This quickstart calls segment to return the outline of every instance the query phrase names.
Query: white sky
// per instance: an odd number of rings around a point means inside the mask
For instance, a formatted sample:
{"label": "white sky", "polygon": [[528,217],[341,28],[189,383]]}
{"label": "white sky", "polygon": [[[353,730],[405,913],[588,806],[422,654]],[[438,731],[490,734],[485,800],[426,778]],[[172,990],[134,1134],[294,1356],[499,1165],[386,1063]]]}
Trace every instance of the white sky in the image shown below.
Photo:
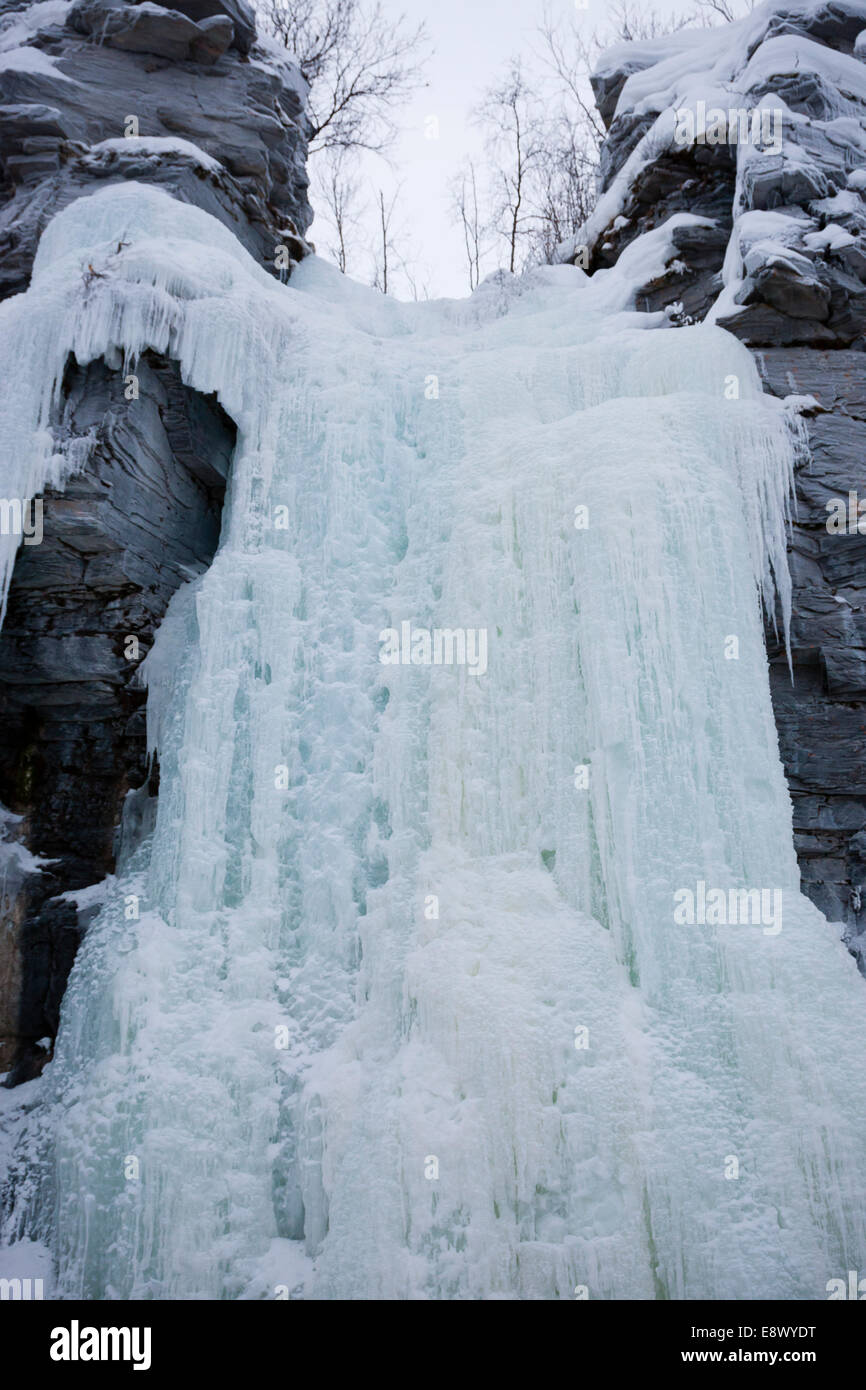
{"label": "white sky", "polygon": [[[381,159],[365,158],[363,165],[364,182],[371,209],[360,237],[373,236],[372,205],[380,185],[387,193],[403,180],[395,217],[395,246],[418,270],[417,280],[432,296],[468,294],[468,284],[462,236],[454,214],[449,210],[448,183],[469,153],[479,159],[482,141],[470,121],[470,112],[512,54],[525,53],[537,43],[535,35],[544,10],[544,0],[402,0],[384,0],[386,10],[395,14],[405,13],[411,22],[425,21],[435,51],[426,69],[428,83],[397,116],[404,133],[393,151],[396,178]],[[547,0],[552,17],[576,15],[589,32],[606,28],[606,0],[585,0],[587,9],[576,8],[574,0]],[[661,14],[688,9],[688,0],[649,0],[647,7]],[[349,273],[360,280],[369,277],[368,261],[362,253],[349,260]],[[309,233],[321,254],[326,254],[327,230],[317,223]],[[430,116],[438,120],[438,138],[426,138]],[[398,297],[411,297],[405,280],[397,284]]]}

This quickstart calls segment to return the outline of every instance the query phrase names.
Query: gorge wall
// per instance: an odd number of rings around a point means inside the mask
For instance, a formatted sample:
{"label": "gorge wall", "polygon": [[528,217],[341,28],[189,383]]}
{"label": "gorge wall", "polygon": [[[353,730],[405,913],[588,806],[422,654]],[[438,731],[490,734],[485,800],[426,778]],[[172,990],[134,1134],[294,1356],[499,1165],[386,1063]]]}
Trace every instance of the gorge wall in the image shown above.
{"label": "gorge wall", "polygon": [[[235,426],[214,398],[202,396],[183,383],[177,364],[150,352],[134,363],[70,360],[57,392],[53,426],[57,449],[78,460],[78,470],[62,492],[44,494],[41,543],[19,547],[0,644],[0,1070],[11,1085],[37,1074],[51,1053],[63,991],[81,934],[100,903],[97,886],[114,869],[119,835],[134,836],[149,820],[159,770],[145,759],[144,698],[135,676],[175,589],[209,565],[219,541],[220,517],[235,441]],[[183,0],[174,8],[96,0],[51,0],[29,5],[0,3],[0,298],[26,289],[40,234],[49,220],[71,201],[128,179],[153,184],[219,218],[261,264],[283,279],[308,249],[303,238],[312,216],[307,200],[305,83],[283,52],[257,36],[254,17],[242,0]],[[108,247],[104,263],[82,267],[83,285],[110,274],[125,246]]]}
{"label": "gorge wall", "polygon": [[[860,533],[856,508],[866,489],[866,5],[859,0],[797,0],[758,8],[749,18],[721,29],[687,31],[642,43],[619,45],[603,56],[592,82],[607,131],[602,158],[602,198],[578,242],[562,249],[592,273],[612,265],[640,237],[653,231],[655,248],[637,288],[635,306],[672,325],[711,318],[750,346],[767,393],[796,398],[808,443],[795,470],[796,506],[788,552],[794,593],[791,632],[792,681],[783,644],[768,621],[767,638],[780,749],[790,788],[803,890],[832,921],[842,922],[849,947],[866,971],[866,504]],[[833,522],[844,502],[846,525]]]}

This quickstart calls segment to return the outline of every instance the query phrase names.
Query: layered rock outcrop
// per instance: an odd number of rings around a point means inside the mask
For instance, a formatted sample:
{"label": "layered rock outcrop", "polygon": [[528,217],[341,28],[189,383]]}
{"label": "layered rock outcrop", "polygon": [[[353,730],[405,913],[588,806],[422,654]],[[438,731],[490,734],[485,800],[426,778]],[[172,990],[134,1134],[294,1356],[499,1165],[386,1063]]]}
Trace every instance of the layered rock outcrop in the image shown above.
{"label": "layered rock outcrop", "polygon": [[[99,885],[114,868],[119,836],[148,821],[159,772],[146,761],[144,699],[136,674],[176,588],[208,567],[219,541],[221,512],[235,441],[235,427],[215,399],[201,396],[183,382],[176,364],[150,351],[132,365],[118,360],[68,363],[53,426],[58,449],[78,456],[80,466],[62,492],[43,496],[42,543],[19,548],[0,639],[0,1068],[10,1085],[36,1074],[51,1052],[63,990],[82,931],[99,904]],[[47,0],[31,5],[0,2],[0,298],[26,289],[40,234],[57,211],[107,185],[132,180],[154,184],[219,218],[263,266],[281,279],[308,250],[303,238],[312,216],[307,200],[305,84],[288,56],[257,37],[254,19],[244,0],[181,0],[173,7],[99,0]]]}
{"label": "layered rock outcrop", "polygon": [[243,0],[179,0],[177,7],[98,0],[49,0],[29,6],[6,0],[0,15],[0,296],[26,289],[38,239],[47,222],[69,202],[108,184],[131,179],[160,184],[178,199],[198,205],[230,227],[251,254],[278,273],[276,246],[287,246],[289,261],[301,259],[306,249],[303,236],[313,216],[307,202],[305,84],[296,66],[267,41],[255,37],[255,20]]}
{"label": "layered rock outcrop", "polygon": [[766,391],[780,397],[799,397],[809,445],[796,469],[796,511],[789,550],[793,589],[791,644],[794,678],[770,625],[767,634],[779,742],[791,793],[803,889],[831,920],[842,922],[851,949],[866,973],[866,7],[862,0],[770,0],[741,22],[715,30],[681,32],[645,43],[620,45],[603,57],[592,83],[608,133],[603,153],[601,200],[585,229],[562,253],[594,271],[612,265],[636,239],[653,230],[664,249],[649,279],[635,285],[635,305],[671,324],[712,319],[752,348]]}
{"label": "layered rock outcrop", "polygon": [[0,1069],[11,1065],[14,1080],[25,1079],[41,1066],[55,1036],[66,978],[96,897],[82,891],[100,883],[113,870],[122,810],[130,791],[142,789],[132,814],[146,812],[145,798],[157,790],[157,773],[146,761],[144,706],[146,693],[135,678],[174,590],[209,565],[219,541],[221,509],[235,441],[234,426],[215,401],[187,389],[173,364],[149,352],[135,367],[133,400],[119,363],[69,364],[56,436],[64,446],[84,445],[88,466],[59,493],[43,497],[43,542],[21,547],[12,579],[0,642],[0,801],[17,819],[6,827],[8,838],[40,861],[36,872],[15,875],[6,885],[5,973],[17,986],[0,992]]}

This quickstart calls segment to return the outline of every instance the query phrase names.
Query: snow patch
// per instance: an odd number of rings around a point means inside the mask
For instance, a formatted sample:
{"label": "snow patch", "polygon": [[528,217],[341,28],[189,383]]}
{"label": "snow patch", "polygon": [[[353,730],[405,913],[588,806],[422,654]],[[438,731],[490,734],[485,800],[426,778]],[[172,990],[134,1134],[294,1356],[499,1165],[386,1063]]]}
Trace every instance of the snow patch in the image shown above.
{"label": "snow patch", "polygon": [[62,72],[57,66],[57,59],[33,47],[17,47],[0,52],[0,71],[11,71],[49,77],[67,82],[75,81]]}
{"label": "snow patch", "polygon": [[180,154],[192,159],[201,167],[213,173],[217,173],[223,170],[222,164],[191,141],[176,137],[136,136],[138,137],[117,137],[104,140],[91,146],[91,153],[115,152],[123,154],[136,153],[155,156]]}

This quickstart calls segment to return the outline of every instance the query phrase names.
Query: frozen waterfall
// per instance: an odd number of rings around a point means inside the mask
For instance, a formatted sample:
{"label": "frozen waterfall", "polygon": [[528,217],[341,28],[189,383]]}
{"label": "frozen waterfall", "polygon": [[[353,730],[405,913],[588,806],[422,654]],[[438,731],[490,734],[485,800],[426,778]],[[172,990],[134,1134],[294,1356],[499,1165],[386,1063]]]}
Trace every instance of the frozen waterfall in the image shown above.
{"label": "frozen waterfall", "polygon": [[146,665],[149,735],[162,777],[155,831],[119,868],[73,967],[55,1059],[15,1164],[9,1236],[43,1240],[52,1250],[61,1298],[824,1298],[827,1281],[866,1264],[862,1179],[866,1137],[866,992],[837,932],[801,894],[768,685],[760,596],[788,598],[784,534],[795,436],[787,411],[764,397],[748,350],[716,327],[672,328],[628,309],[628,260],[592,279],[566,265],[486,282],[469,300],[412,305],[388,301],[313,259],[280,286],[210,217],[154,188],[126,183],[74,201],[45,231],[29,293],[2,304],[4,490],[28,497],[83,463],[54,451],[49,411],[69,353],[130,369],[146,346],[176,358],[192,387],[217,394],[239,429],[220,548],[208,573],[176,594]]}

